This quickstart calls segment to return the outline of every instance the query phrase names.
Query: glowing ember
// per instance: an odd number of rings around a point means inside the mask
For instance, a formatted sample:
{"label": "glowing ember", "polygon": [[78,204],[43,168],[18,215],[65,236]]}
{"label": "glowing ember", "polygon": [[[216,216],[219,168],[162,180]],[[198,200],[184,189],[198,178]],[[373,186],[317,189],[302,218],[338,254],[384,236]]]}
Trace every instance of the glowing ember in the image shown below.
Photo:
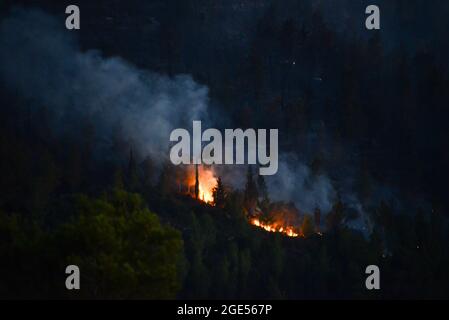
{"label": "glowing ember", "polygon": [[262,222],[258,219],[254,218],[250,220],[251,224],[260,228],[264,229],[265,231],[272,232],[277,232],[285,234],[286,236],[293,237],[300,237],[301,235],[295,231],[293,227],[286,227],[278,226],[275,224],[266,224]]}

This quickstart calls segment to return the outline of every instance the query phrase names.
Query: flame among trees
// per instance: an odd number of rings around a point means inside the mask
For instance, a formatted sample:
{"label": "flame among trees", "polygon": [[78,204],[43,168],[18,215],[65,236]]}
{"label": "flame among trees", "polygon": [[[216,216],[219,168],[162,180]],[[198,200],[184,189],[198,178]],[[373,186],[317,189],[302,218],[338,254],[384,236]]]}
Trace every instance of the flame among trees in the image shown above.
{"label": "flame among trees", "polygon": [[[269,192],[264,176],[254,173],[252,166],[248,166],[245,187],[242,193],[225,185],[222,177],[216,175],[213,167],[204,165],[175,166],[167,165],[161,173],[158,186],[159,192],[170,194],[174,192],[190,195],[191,197],[215,207],[227,210],[228,208],[238,206],[250,223],[267,231],[274,232],[279,232],[292,237],[301,236],[307,237],[316,233],[321,235],[321,212],[318,208],[311,214],[300,212],[293,203],[275,202],[270,201]],[[332,211],[326,215],[326,224],[329,230],[344,224],[345,219],[341,202],[337,202]],[[128,168],[128,176],[125,181],[130,187],[135,185],[133,178],[136,174],[136,167],[132,151],[131,150]],[[239,203],[230,203],[235,201]]]}
{"label": "flame among trees", "polygon": [[[264,177],[260,175],[255,176],[252,167],[248,165],[245,188],[243,194],[242,208],[245,215],[250,223],[266,231],[273,232],[279,232],[291,237],[307,237],[320,232],[320,219],[321,215],[319,209],[315,211],[314,216],[308,214],[304,214],[301,220],[301,215],[299,211],[293,203],[271,202],[269,197],[268,190]],[[219,208],[226,208],[228,201],[228,196],[234,192],[224,185],[222,177],[215,177],[213,170],[214,169],[196,165],[194,170],[191,174],[190,180],[194,181],[194,192],[190,194],[195,198]]]}

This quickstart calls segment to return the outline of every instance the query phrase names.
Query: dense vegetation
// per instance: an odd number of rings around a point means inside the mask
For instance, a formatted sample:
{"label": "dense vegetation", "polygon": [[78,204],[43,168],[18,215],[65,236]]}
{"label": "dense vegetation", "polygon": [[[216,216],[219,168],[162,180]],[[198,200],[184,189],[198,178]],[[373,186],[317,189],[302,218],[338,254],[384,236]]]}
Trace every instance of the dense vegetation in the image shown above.
{"label": "dense vegetation", "polygon": [[[341,203],[336,203],[332,211],[326,215],[326,231],[322,237],[311,232],[307,238],[292,238],[266,232],[248,224],[245,215],[245,192],[229,190],[225,193],[216,188],[221,204],[214,207],[162,187],[165,174],[161,174],[157,185],[148,184],[144,162],[138,167],[131,156],[127,164],[108,171],[96,163],[85,150],[83,161],[76,157],[71,159],[71,170],[65,169],[68,164],[64,156],[68,151],[81,147],[75,143],[63,143],[57,138],[45,135],[45,141],[37,134],[29,136],[29,127],[22,136],[20,128],[4,125],[1,159],[2,178],[0,225],[1,244],[0,248],[1,272],[4,276],[0,288],[0,296],[11,298],[31,297],[86,298],[362,298],[448,297],[449,279],[444,267],[449,262],[447,221],[436,211],[412,215],[395,211],[389,204],[382,203],[370,211],[375,224],[374,232],[368,237],[344,225],[350,214]],[[67,264],[78,264],[82,271],[81,292],[66,291],[64,287],[64,269]],[[365,269],[368,264],[378,264],[382,271],[382,291],[369,293],[364,287]],[[98,177],[104,175],[110,177],[108,184]]]}
{"label": "dense vegetation", "polygon": [[[436,214],[428,221],[422,214],[414,218],[404,215],[394,215],[385,204],[377,209],[376,216],[379,220],[378,229],[368,238],[339,224],[333,226],[322,236],[312,235],[307,238],[291,238],[262,231],[248,224],[234,198],[227,203],[236,207],[221,209],[200,203],[186,196],[161,196],[154,190],[149,200],[151,205],[159,210],[163,225],[155,214],[148,210],[138,194],[116,190],[95,199],[80,194],[66,195],[48,210],[70,217],[66,221],[54,226],[37,223],[26,215],[1,212],[0,217],[0,232],[2,239],[0,249],[2,280],[0,295],[4,298],[177,298],[390,298],[447,297],[449,280],[445,267],[449,261],[449,254],[445,244],[448,240],[447,231]],[[378,264],[382,271],[382,291],[369,293],[364,286],[365,277],[364,270],[370,264]],[[65,265],[76,264],[82,271],[82,286],[79,292],[68,291],[64,289]],[[385,235],[386,241],[381,240],[381,234]]]}
{"label": "dense vegetation", "polygon": [[[88,119],[80,119],[75,135],[62,133],[52,125],[50,110],[44,105],[31,109],[26,99],[20,96],[5,83],[0,82],[0,297],[7,298],[355,298],[449,298],[449,233],[447,217],[448,146],[447,131],[449,69],[446,60],[430,46],[393,45],[378,32],[368,37],[351,37],[350,33],[337,31],[319,7],[313,7],[304,2],[286,1],[283,9],[267,3],[242,24],[221,25],[216,18],[233,14],[233,6],[215,9],[213,2],[175,1],[178,10],[164,10],[173,3],[146,6],[131,0],[124,19],[117,19],[119,2],[81,2],[90,9],[84,16],[89,27],[80,32],[82,47],[100,49],[107,55],[118,55],[140,66],[166,74],[190,73],[198,81],[208,86],[215,116],[225,113],[233,127],[265,127],[282,128],[282,150],[293,152],[309,165],[314,174],[328,173],[335,182],[351,175],[356,191],[373,223],[372,233],[362,233],[347,227],[354,213],[341,200],[337,201],[330,212],[321,212],[326,226],[322,236],[315,234],[312,216],[305,217],[302,225],[307,238],[292,238],[265,232],[247,223],[245,208],[254,196],[254,184],[259,190],[259,207],[270,207],[270,190],[250,174],[245,190],[224,189],[222,180],[214,191],[216,206],[207,205],[170,189],[172,167],[159,168],[149,159],[135,159],[131,142],[115,137],[110,149],[100,155],[95,142],[95,124]],[[81,290],[77,292],[64,289],[65,267],[75,263],[81,268]],[[365,267],[371,263],[381,267],[381,291],[370,292],[365,289]],[[62,2],[41,1],[47,10],[61,13]],[[398,13],[420,7],[397,0]],[[391,201],[392,190],[398,190],[398,201]]]}

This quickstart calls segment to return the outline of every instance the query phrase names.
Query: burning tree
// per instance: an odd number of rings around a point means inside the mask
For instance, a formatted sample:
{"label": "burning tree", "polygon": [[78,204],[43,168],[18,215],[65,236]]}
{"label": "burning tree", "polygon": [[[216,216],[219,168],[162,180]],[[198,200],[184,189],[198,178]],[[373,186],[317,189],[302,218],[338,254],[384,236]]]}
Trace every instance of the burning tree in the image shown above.
{"label": "burning tree", "polygon": [[199,197],[199,181],[198,168],[198,164],[196,164],[195,167],[195,198],[198,199]]}
{"label": "burning tree", "polygon": [[177,175],[177,181],[181,187],[178,188],[180,193],[186,194],[194,198],[207,203],[213,203],[213,189],[217,182],[213,169],[209,167],[202,165],[196,165],[192,166],[180,167],[181,172]]}
{"label": "burning tree", "polygon": [[[289,203],[279,202],[271,203],[269,199],[267,187],[263,176],[259,176],[255,179],[251,166],[248,166],[247,179],[243,196],[243,203],[239,201],[240,211],[243,208],[246,213],[246,217],[249,223],[269,232],[278,232],[291,237],[299,237],[315,233],[315,227],[313,216],[308,216],[301,220],[301,216],[299,211],[293,203]],[[232,190],[228,190],[224,184],[222,177],[216,177],[213,167],[202,165],[189,165],[191,166],[178,167],[173,170],[167,170],[162,174],[163,180],[172,179],[174,187],[170,189],[186,195],[218,208],[225,208],[228,202],[232,208],[232,202],[235,201],[235,197],[230,197],[233,199],[228,200],[228,191],[233,194]]]}

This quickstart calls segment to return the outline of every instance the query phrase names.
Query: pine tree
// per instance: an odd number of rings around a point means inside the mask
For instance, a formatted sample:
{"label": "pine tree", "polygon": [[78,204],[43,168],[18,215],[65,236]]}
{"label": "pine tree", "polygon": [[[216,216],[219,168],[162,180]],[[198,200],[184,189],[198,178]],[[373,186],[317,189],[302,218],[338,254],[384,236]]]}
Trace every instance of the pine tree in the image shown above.
{"label": "pine tree", "polygon": [[143,161],[141,165],[143,178],[142,181],[142,187],[144,188],[148,188],[152,185],[155,172],[154,164],[150,157],[146,157],[144,161]]}
{"label": "pine tree", "polygon": [[316,232],[321,232],[320,228],[321,220],[321,212],[319,208],[317,206],[314,212],[315,228]]}
{"label": "pine tree", "polygon": [[172,190],[171,189],[172,185],[173,177],[172,167],[167,163],[166,163],[163,168],[160,174],[159,179],[157,186],[157,188],[161,194],[165,195],[169,194]]}
{"label": "pine tree", "polygon": [[122,168],[119,166],[117,166],[114,171],[113,182],[113,187],[116,189],[124,190],[123,175]]}
{"label": "pine tree", "polygon": [[214,187],[213,190],[214,205],[217,207],[223,208],[225,204],[227,194],[224,186],[222,182],[222,181],[221,177],[218,177],[217,182],[217,186]]}
{"label": "pine tree", "polygon": [[130,149],[130,153],[128,167],[128,180],[127,178],[128,185],[128,189],[133,192],[137,191],[137,190],[139,186],[139,179],[137,170],[137,166],[133,153],[133,151],[134,150]]}
{"label": "pine tree", "polygon": [[257,184],[258,192],[258,196],[260,197],[261,201],[267,201],[269,202],[268,190],[266,184],[264,177],[265,176],[259,175],[258,176]]}
{"label": "pine tree", "polygon": [[253,178],[252,167],[248,165],[247,180],[245,188],[244,197],[245,208],[250,212],[254,209],[257,203],[258,195],[257,187],[255,182]]}
{"label": "pine tree", "polygon": [[302,225],[302,232],[303,234],[306,238],[314,234],[315,230],[315,228],[313,220],[311,216],[307,214],[304,217],[304,219]]}
{"label": "pine tree", "polygon": [[258,175],[257,185],[258,189],[259,203],[260,208],[264,213],[268,211],[269,210],[270,200],[268,195],[268,191],[264,177],[262,175]]}
{"label": "pine tree", "polygon": [[344,213],[344,206],[341,200],[342,199],[338,199],[336,203],[333,206],[331,211],[327,214],[326,218],[327,230],[331,231],[339,229],[342,225],[344,221],[345,216]]}
{"label": "pine tree", "polygon": [[196,164],[195,167],[195,198],[198,199],[199,197],[199,179],[198,168],[198,164]]}

